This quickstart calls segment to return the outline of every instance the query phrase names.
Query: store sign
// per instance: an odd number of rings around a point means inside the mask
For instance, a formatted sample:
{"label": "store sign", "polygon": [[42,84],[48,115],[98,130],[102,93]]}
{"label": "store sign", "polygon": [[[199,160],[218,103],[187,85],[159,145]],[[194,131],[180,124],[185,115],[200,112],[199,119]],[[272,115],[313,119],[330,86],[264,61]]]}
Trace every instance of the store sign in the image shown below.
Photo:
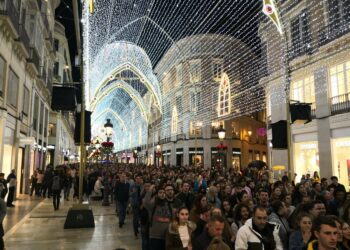
{"label": "store sign", "polygon": [[33,137],[22,137],[24,138],[19,138],[19,144],[26,145],[33,145],[35,142],[35,138]]}
{"label": "store sign", "polygon": [[315,144],[301,144],[300,147],[301,150],[306,149],[306,150],[309,149],[316,149],[317,147],[317,145]]}
{"label": "store sign", "polygon": [[336,147],[350,147],[350,141],[337,141],[336,143]]}

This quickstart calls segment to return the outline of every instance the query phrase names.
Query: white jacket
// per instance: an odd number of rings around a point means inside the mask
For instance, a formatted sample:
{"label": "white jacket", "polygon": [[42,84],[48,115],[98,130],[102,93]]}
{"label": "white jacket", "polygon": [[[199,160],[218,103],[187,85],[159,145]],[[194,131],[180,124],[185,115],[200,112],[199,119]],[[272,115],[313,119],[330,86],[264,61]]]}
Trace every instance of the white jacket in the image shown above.
{"label": "white jacket", "polygon": [[[252,224],[252,219],[250,219],[246,221],[245,225],[244,225],[238,230],[235,243],[235,249],[238,250],[247,250],[248,248],[248,243],[261,243],[261,241],[258,237],[258,236],[262,237],[261,236],[258,232],[253,229]],[[276,245],[276,250],[283,250],[283,247],[280,240],[279,233],[279,227],[281,226],[271,223],[269,223],[274,225],[274,229],[273,234]],[[271,249],[264,249],[264,248],[263,244],[261,250],[273,250]]]}

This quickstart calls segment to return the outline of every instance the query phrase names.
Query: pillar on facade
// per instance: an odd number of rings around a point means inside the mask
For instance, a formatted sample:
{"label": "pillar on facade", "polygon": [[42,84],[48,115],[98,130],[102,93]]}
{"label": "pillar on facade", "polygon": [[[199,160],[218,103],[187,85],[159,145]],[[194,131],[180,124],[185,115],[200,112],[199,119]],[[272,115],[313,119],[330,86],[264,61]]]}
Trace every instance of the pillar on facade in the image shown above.
{"label": "pillar on facade", "polygon": [[211,166],[211,149],[210,144],[209,144],[204,147],[203,152],[204,169],[209,169]]}
{"label": "pillar on facade", "polygon": [[333,175],[332,162],[331,138],[331,134],[329,118],[324,118],[325,117],[329,117],[331,114],[329,103],[328,90],[328,72],[326,67],[322,67],[315,71],[314,76],[315,86],[319,86],[317,88],[325,91],[315,91],[316,109],[316,118],[323,118],[317,120],[317,128],[318,143],[319,157],[320,177],[329,177]]}
{"label": "pillar on facade", "polygon": [[184,146],[183,149],[183,158],[184,156],[183,161],[184,166],[187,165],[188,167],[189,163],[189,148],[188,146]]}

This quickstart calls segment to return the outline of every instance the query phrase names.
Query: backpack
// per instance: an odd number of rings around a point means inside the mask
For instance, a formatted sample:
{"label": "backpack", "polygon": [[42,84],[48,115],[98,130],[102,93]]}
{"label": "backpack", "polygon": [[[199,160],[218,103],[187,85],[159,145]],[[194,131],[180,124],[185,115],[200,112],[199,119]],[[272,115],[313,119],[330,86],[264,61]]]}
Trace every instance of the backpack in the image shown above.
{"label": "backpack", "polygon": [[60,190],[61,190],[60,177],[58,176],[54,176],[53,180],[52,189],[53,190],[57,191]]}

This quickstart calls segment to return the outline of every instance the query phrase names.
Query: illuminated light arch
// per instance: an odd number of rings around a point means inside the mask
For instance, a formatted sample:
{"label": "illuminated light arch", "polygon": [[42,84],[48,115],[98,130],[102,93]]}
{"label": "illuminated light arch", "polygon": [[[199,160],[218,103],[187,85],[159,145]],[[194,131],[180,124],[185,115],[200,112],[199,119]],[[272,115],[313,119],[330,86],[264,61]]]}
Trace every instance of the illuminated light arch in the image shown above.
{"label": "illuminated light arch", "polygon": [[174,105],[172,113],[171,128],[171,133],[173,134],[177,134],[178,126],[178,113],[176,105],[175,107]]}
{"label": "illuminated light arch", "polygon": [[130,94],[129,95],[137,105],[139,108],[142,116],[145,120],[147,124],[148,122],[148,118],[146,110],[146,105],[143,100],[140,94],[131,86],[124,81],[122,80],[116,80],[116,84],[114,82],[107,87],[108,88],[103,89],[97,98],[92,101],[91,106],[91,110],[94,111],[99,102],[100,102],[114,91],[118,89],[123,89],[126,93]]}
{"label": "illuminated light arch", "polygon": [[92,117],[93,117],[92,121],[96,121],[97,120],[102,116],[108,114],[106,113],[111,113],[116,119],[119,123],[124,131],[125,132],[127,132],[127,130],[124,120],[113,110],[109,108],[108,108],[103,111],[103,112],[100,113],[95,117],[93,112]]}
{"label": "illuminated light arch", "polygon": [[[96,98],[102,94],[99,92],[104,92],[103,88],[109,83],[111,82],[111,78],[113,78],[120,73],[125,70],[129,70],[139,77],[140,80],[152,94],[154,98],[155,102],[155,105],[162,114],[161,104],[160,89],[156,90],[151,82],[151,81],[148,80],[147,76],[143,74],[141,70],[139,70],[136,66],[129,62],[120,65],[109,73],[107,75],[98,86],[99,86],[95,91],[94,95],[94,99],[91,102],[91,109],[94,109],[94,103],[96,102]],[[118,80],[116,81],[122,81],[120,80],[116,79]],[[125,81],[124,82],[128,85]]]}
{"label": "illuminated light arch", "polygon": [[218,101],[218,117],[227,115],[231,113],[231,98],[230,83],[228,75],[225,73],[223,73],[220,84],[219,88]]}

